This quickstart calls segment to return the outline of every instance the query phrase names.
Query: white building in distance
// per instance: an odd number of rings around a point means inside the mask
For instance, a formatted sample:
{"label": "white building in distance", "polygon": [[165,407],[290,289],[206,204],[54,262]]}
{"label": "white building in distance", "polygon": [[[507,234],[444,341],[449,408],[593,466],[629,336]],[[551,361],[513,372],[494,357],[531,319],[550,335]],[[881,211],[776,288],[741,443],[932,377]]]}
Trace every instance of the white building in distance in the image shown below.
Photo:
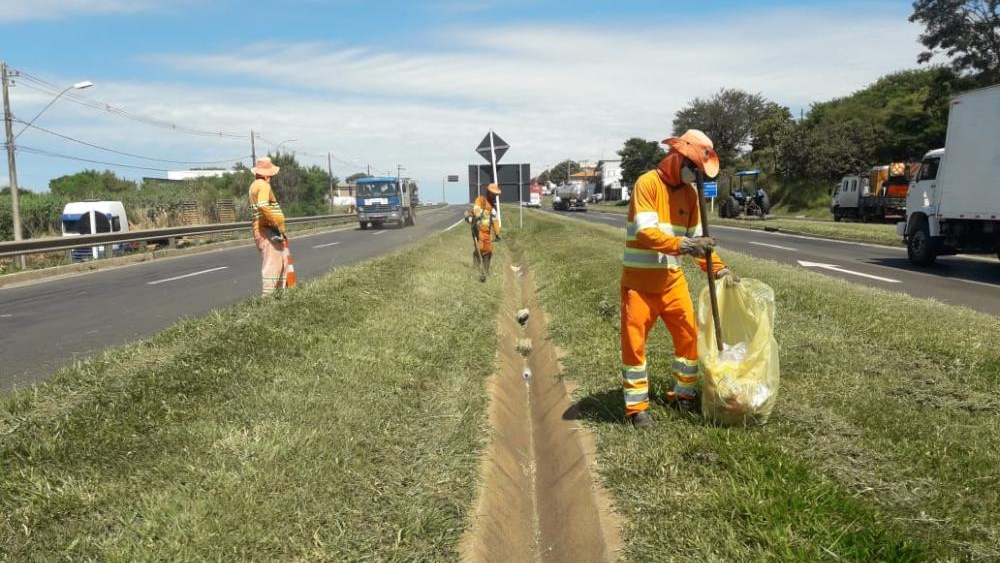
{"label": "white building in distance", "polygon": [[231,170],[223,169],[212,169],[210,170],[192,170],[170,171],[167,172],[167,179],[173,181],[181,181],[199,178],[215,178],[222,177],[232,172]]}

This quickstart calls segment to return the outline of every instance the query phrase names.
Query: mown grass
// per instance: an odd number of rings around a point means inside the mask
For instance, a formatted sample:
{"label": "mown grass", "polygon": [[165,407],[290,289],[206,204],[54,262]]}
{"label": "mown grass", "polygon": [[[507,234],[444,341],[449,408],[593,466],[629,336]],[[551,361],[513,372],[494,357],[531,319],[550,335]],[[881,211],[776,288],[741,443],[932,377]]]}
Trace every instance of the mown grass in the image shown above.
{"label": "mown grass", "polygon": [[479,456],[486,434],[484,377],[494,372],[499,277],[481,285],[475,278],[464,230],[459,229],[384,258],[338,271],[323,279],[270,300],[254,299],[199,320],[183,322],[153,338],[64,371],[49,384],[17,394],[0,405],[0,562],[281,561],[454,561],[475,492]]}
{"label": "mown grass", "polygon": [[[1000,561],[1000,348],[1000,320],[992,316],[850,284],[722,249],[722,256],[741,276],[763,280],[774,288],[778,304],[776,336],[781,348],[782,387],[775,413],[767,427],[734,430],[707,425],[698,417],[671,412],[661,402],[668,385],[672,346],[663,325],[658,325],[648,345],[654,394],[659,398],[651,411],[660,424],[652,434],[639,433],[620,422],[623,408],[619,383],[619,282],[622,239],[621,230],[534,212],[526,217],[526,229],[508,236],[533,270],[548,316],[551,336],[565,352],[565,375],[579,384],[577,394],[585,420],[597,435],[602,478],[627,522],[625,560],[639,562],[688,561]],[[704,276],[690,263],[687,276],[695,292],[704,285]]]}

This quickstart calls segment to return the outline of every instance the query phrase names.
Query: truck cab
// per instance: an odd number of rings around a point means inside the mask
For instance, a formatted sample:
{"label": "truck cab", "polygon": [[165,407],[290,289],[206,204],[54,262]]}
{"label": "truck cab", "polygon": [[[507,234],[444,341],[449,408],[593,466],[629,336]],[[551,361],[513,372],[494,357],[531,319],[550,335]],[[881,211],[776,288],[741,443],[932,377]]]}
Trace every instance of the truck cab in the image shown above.
{"label": "truck cab", "polygon": [[831,207],[831,211],[835,221],[840,221],[843,217],[856,214],[861,202],[861,196],[868,190],[867,179],[860,176],[844,176],[836,187],[832,196]]}
{"label": "truck cab", "polygon": [[360,228],[364,230],[371,226],[379,229],[386,223],[392,223],[399,227],[413,225],[415,220],[416,187],[414,183],[390,177],[364,178],[358,180],[356,184],[356,212]]}
{"label": "truck cab", "polygon": [[[120,201],[94,201],[72,202],[65,205],[61,218],[61,231],[63,237],[68,237],[93,234],[126,232],[130,230],[130,224],[123,205]],[[108,253],[108,246],[96,246],[92,247],[73,249],[70,253],[71,260],[75,262],[106,257]],[[122,244],[112,245],[110,249],[112,254],[126,251],[131,246]]]}

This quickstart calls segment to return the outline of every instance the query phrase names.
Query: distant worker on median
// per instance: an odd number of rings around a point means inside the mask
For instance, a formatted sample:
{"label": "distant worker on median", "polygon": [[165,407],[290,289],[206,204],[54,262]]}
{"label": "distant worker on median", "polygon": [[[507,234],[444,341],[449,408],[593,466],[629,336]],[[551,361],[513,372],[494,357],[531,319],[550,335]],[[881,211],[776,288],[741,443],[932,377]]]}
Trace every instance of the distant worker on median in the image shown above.
{"label": "distant worker on median", "polygon": [[[705,255],[715,244],[714,239],[702,236],[697,189],[692,184],[696,179],[696,169],[700,169],[708,177],[715,177],[719,170],[719,161],[712,142],[702,131],[690,130],[678,138],[670,138],[663,141],[671,150],[655,169],[644,174],[636,182],[629,207],[621,286],[621,338],[625,408],[626,417],[636,428],[649,429],[655,425],[648,412],[649,400],[649,384],[645,350],[648,335],[658,319],[662,318],[673,340],[674,354],[671,365],[674,383],[667,397],[668,403],[684,411],[698,410],[699,365],[697,347],[697,332],[692,301],[680,261],[681,254],[696,257],[703,271],[707,269]],[[726,284],[740,281],[720,260],[715,258],[713,267],[716,279],[724,279]]]}
{"label": "distant worker on median", "polygon": [[287,277],[290,272],[290,256],[287,251],[284,215],[273,192],[270,179],[278,173],[280,168],[272,163],[270,157],[262,157],[257,160],[256,166],[251,169],[256,178],[249,188],[250,205],[253,211],[253,236],[262,259],[262,296],[268,296],[278,289],[285,288]]}
{"label": "distant worker on median", "polygon": [[466,220],[471,224],[475,247],[473,253],[474,264],[480,269],[480,281],[485,281],[490,269],[494,240],[499,241],[501,229],[496,210],[501,192],[497,184],[489,184],[485,195],[478,196],[474,203],[472,208],[467,214]]}

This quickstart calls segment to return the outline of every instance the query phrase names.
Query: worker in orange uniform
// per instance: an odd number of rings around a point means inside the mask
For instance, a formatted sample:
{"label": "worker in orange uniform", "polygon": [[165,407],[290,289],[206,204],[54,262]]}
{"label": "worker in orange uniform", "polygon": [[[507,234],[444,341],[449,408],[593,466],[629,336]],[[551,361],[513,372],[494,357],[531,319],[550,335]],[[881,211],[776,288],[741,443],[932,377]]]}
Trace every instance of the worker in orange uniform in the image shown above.
{"label": "worker in orange uniform", "polygon": [[472,208],[467,214],[466,220],[471,224],[475,245],[473,256],[475,265],[480,269],[480,281],[485,282],[487,274],[489,273],[493,249],[493,242],[501,240],[500,234],[501,226],[498,220],[496,209],[501,191],[497,184],[489,184],[486,194],[478,196],[474,203]]}
{"label": "worker in orange uniform", "polygon": [[268,296],[276,290],[286,286],[286,278],[289,268],[289,255],[285,250],[285,218],[274,194],[269,180],[281,170],[267,157],[261,157],[251,170],[255,175],[255,180],[249,188],[249,197],[253,215],[253,237],[261,256],[262,264],[262,296]]}
{"label": "worker in orange uniform", "polygon": [[[698,168],[708,177],[715,177],[719,170],[719,161],[711,141],[702,131],[690,130],[678,138],[670,138],[663,141],[671,150],[655,169],[642,175],[635,184],[629,208],[621,287],[621,335],[624,393],[626,417],[637,428],[648,429],[656,425],[649,414],[649,385],[645,351],[647,338],[657,319],[663,319],[673,340],[674,352],[671,368],[675,384],[667,397],[668,403],[682,410],[694,412],[698,407],[699,364],[697,350],[697,333],[692,302],[680,261],[682,254],[696,257],[703,271],[707,271],[706,255],[715,245],[714,239],[702,236],[697,189],[693,186]],[[713,261],[714,276],[728,284],[739,281],[720,259]]]}

